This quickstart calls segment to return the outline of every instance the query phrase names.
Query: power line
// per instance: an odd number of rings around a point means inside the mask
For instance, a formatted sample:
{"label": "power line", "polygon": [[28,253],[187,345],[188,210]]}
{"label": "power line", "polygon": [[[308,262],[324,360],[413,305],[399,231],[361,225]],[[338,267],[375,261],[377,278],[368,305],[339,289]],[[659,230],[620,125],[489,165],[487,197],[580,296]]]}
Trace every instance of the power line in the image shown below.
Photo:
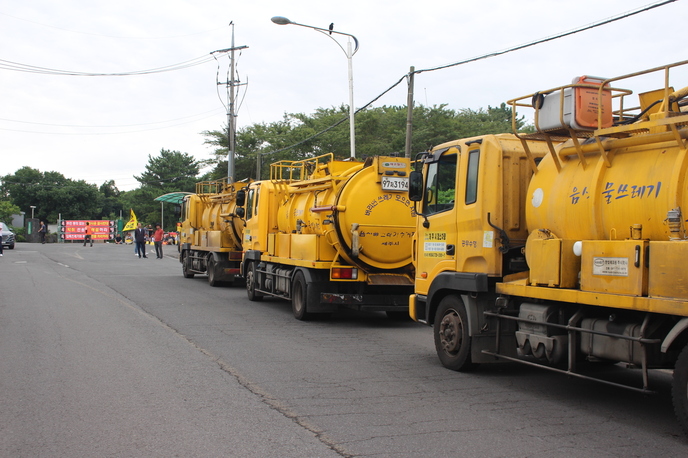
{"label": "power line", "polygon": [[[4,118],[0,118],[0,121],[6,121],[10,122],[35,125],[59,127],[88,128],[111,128],[134,127],[158,124],[165,124],[172,122],[193,118],[211,113],[216,113],[219,109],[217,108],[196,114],[164,121],[157,121],[146,123],[112,125],[74,125],[64,124],[42,123],[27,121],[15,120]],[[199,119],[205,119],[204,117]]]}
{"label": "power line", "polygon": [[[503,50],[490,53],[464,60],[432,68],[416,70],[405,75],[380,94],[365,105],[355,111],[355,115],[366,109],[397,86],[403,81],[408,78],[413,74],[419,74],[425,72],[437,71],[474,62],[476,61],[498,56],[548,42],[605,25],[678,1],[679,0],[664,0],[643,7],[584,26],[544,38]],[[260,155],[269,155],[295,148],[296,147],[325,133],[341,124],[349,119],[348,115],[329,127],[313,135],[290,146],[264,153],[260,153]]]}
{"label": "power line", "polygon": [[0,59],[0,70],[6,70],[57,76],[103,77],[112,77],[135,76],[154,74],[180,70],[203,64],[209,62],[214,59],[212,55],[205,55],[187,61],[167,66],[144,70],[115,73],[107,73],[85,72],[55,69],[44,67],[36,66]]}
{"label": "power line", "polygon": [[145,37],[123,36],[109,35],[97,33],[92,33],[73,30],[54,26],[22,18],[5,13],[0,12],[1,15],[15,19],[48,28],[50,28],[66,32],[77,34],[110,38],[123,39],[149,40],[154,39],[163,39],[178,38],[209,33],[224,28],[224,26],[213,29],[179,35],[152,37]]}
{"label": "power line", "polygon": [[449,68],[480,60],[498,56],[530,47],[558,39],[605,25],[663,6],[679,0],[664,0],[659,2],[652,4],[615,16],[578,28],[555,35],[540,39],[510,48],[500,51],[498,51],[457,62],[423,70],[417,70],[413,73],[417,74]]}

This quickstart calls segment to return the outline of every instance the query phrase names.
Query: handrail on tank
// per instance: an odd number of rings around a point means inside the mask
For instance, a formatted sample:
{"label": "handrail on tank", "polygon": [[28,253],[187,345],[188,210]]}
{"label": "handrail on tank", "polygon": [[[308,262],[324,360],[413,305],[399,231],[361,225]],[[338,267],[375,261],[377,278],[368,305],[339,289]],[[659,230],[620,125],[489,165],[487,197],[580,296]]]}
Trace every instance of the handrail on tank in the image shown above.
{"label": "handrail on tank", "polygon": [[[606,79],[600,84],[580,83],[573,83],[540,91],[514,99],[508,100],[506,103],[512,106],[512,130],[516,135],[523,134],[518,132],[517,125],[518,115],[515,107],[520,107],[529,108],[534,110],[534,126],[537,132],[547,135],[551,131],[556,131],[558,135],[562,135],[560,131],[566,129],[566,125],[564,121],[565,113],[565,107],[564,98],[566,89],[572,89],[585,88],[598,90],[598,98],[601,99],[604,92],[609,92],[612,99],[617,98],[623,98],[623,96],[633,94],[631,90],[621,88],[611,87]],[[559,119],[560,125],[555,128],[545,129],[540,129],[540,113],[544,96],[558,93],[560,98],[559,111]],[[598,103],[598,128],[602,126],[603,105]],[[527,103],[523,102],[526,100],[530,101]]]}
{"label": "handrail on tank", "polygon": [[274,183],[293,182],[306,180],[314,172],[325,164],[334,160],[334,153],[328,153],[316,157],[295,161],[284,160],[273,163],[270,167],[270,180]]}
{"label": "handrail on tank", "polygon": [[[564,112],[565,106],[563,102],[564,90],[570,88],[595,88],[598,92],[598,100],[602,99],[604,93],[608,91],[611,95],[611,99],[618,99],[618,108],[612,111],[615,125],[631,120],[641,114],[641,106],[624,107],[625,97],[633,94],[632,90],[611,86],[619,81],[657,72],[664,72],[663,84],[664,100],[666,100],[672,92],[669,79],[670,69],[688,64],[688,60],[686,60],[612,78],[600,79],[600,84],[574,83],[549,89],[506,101],[512,108],[512,131],[517,135],[524,135],[519,133],[517,128],[518,118],[517,107],[534,109],[534,121],[536,130],[541,134],[547,135],[550,133],[539,128],[539,119],[542,96],[559,92],[561,102],[559,108],[559,118],[561,126],[554,129],[547,129],[558,133],[551,135],[562,135],[561,130],[567,130],[564,121]],[[601,129],[603,125],[603,105],[598,103],[597,112],[597,128]],[[568,129],[570,134],[575,134],[582,137],[592,136],[588,133]],[[665,114],[670,111],[670,105],[664,102],[660,108]]]}
{"label": "handrail on tank", "polygon": [[[598,79],[600,84],[574,83],[541,91],[507,101],[512,109],[512,131],[522,142],[534,173],[537,173],[537,168],[528,147],[527,140],[545,140],[559,170],[560,162],[555,151],[554,142],[561,142],[570,138],[574,144],[573,148],[585,168],[585,148],[581,147],[577,139],[594,137],[596,141],[596,149],[602,156],[607,166],[611,166],[611,159],[601,144],[599,136],[624,137],[632,134],[636,123],[649,119],[650,113],[658,113],[669,118],[673,103],[685,96],[688,88],[675,92],[670,83],[670,69],[688,64],[688,60],[678,62],[636,72],[612,78]],[[604,125],[605,104],[598,102],[596,116],[597,128],[575,129],[564,122],[566,105],[564,101],[565,89],[592,88],[597,91],[597,100],[602,101],[606,96],[610,98],[608,106],[611,110],[612,126]],[[633,94],[632,90],[613,87],[612,83],[658,72],[663,72],[663,86],[655,91],[637,94],[641,101],[638,106],[628,106],[626,97]],[[559,125],[546,129],[540,129],[540,112],[544,96],[559,93]],[[517,107],[534,110],[533,119],[537,133],[533,134],[519,132]],[[652,103],[640,97],[650,94],[654,96],[661,92],[663,96]]]}
{"label": "handrail on tank", "polygon": [[[685,60],[674,63],[656,67],[649,69],[625,75],[604,80],[603,84],[609,84],[616,81],[627,79],[647,74],[663,71],[664,73],[664,81],[663,86],[664,94],[663,98],[664,102],[661,106],[661,111],[667,114],[670,110],[670,104],[666,104],[666,100],[673,91],[670,84],[670,69],[688,64],[688,60]],[[623,101],[623,97],[621,98],[619,110],[613,112],[613,114],[618,116],[620,120],[627,119],[624,114]],[[641,110],[640,106],[625,109],[629,111]],[[601,114],[598,109],[598,121],[601,117]],[[634,117],[628,114],[628,118],[632,118]],[[627,95],[633,94],[630,91]]]}
{"label": "handrail on tank", "polygon": [[204,181],[196,183],[196,194],[217,194],[221,193],[226,190],[228,186],[227,177],[221,179],[209,181]]}

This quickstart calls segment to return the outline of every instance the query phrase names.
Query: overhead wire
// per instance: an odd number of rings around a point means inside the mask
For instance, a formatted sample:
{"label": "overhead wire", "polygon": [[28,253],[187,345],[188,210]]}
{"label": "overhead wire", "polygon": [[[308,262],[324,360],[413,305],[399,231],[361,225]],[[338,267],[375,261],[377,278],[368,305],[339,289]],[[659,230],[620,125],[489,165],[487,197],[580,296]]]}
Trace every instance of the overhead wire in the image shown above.
{"label": "overhead wire", "polygon": [[211,32],[222,29],[224,26],[213,29],[196,32],[192,32],[185,34],[154,37],[150,36],[146,37],[142,36],[138,37],[130,36],[125,36],[109,35],[100,33],[96,33],[77,31],[38,22],[14,16],[0,11],[0,15],[48,28],[76,34],[109,38],[142,40],[152,40],[161,39],[180,38],[189,36],[205,34]]}
{"label": "overhead wire", "polygon": [[[499,56],[524,49],[585,31],[615,22],[677,1],[679,0],[664,0],[651,4],[614,16],[574,29],[502,50],[493,52],[456,62],[431,68],[415,70],[406,74],[388,88],[366,104],[354,112],[354,115],[367,108],[411,76],[411,75],[441,70],[466,64],[481,60]],[[301,145],[333,129],[349,119],[348,115],[327,128],[315,134],[292,145],[272,151],[259,154],[263,155],[270,155],[289,150]]]}
{"label": "overhead wire", "polygon": [[[355,111],[355,115],[366,109],[407,79],[413,74],[436,71],[454,67],[481,60],[499,56],[524,49],[612,23],[678,1],[676,0],[663,0],[634,10],[574,29],[506,49],[435,67],[415,70],[404,75],[392,85],[366,104]],[[4,70],[51,75],[90,77],[117,77],[146,75],[181,70],[206,63],[213,59],[217,60],[213,53],[201,56],[176,64],[144,70],[112,73],[90,72],[85,72],[55,69],[31,65],[0,59],[0,70]],[[262,155],[269,155],[295,148],[333,129],[348,120],[347,116],[319,132],[292,145],[272,151],[259,154]],[[227,112],[227,108],[219,93],[219,60],[216,76],[216,82],[218,86],[218,96]]]}
{"label": "overhead wire", "polygon": [[188,117],[178,118],[173,120],[139,124],[114,126],[75,126],[41,123],[30,123],[22,121],[17,121],[1,119],[7,121],[12,122],[33,124],[49,126],[62,127],[89,128],[99,128],[106,127],[110,128],[131,127],[160,124],[186,119],[210,113],[213,113],[196,119],[192,121],[186,121],[157,127],[137,129],[133,130],[110,132],[46,132],[31,130],[0,128],[1,131],[22,132],[36,134],[63,135],[74,135],[78,136],[87,135],[117,135],[142,132],[165,129],[175,127],[215,116],[215,112],[220,109],[216,109],[194,115]]}
{"label": "overhead wire", "polygon": [[217,108],[203,112],[169,120],[144,123],[109,125],[81,125],[65,124],[43,123],[27,121],[15,120],[4,118],[0,118],[0,121],[4,121],[25,124],[59,127],[86,128],[112,128],[133,127],[149,125],[161,124],[193,118],[199,116],[217,112]]}
{"label": "overhead wire", "polygon": [[203,64],[212,60],[215,57],[211,55],[204,55],[179,63],[151,69],[134,71],[109,73],[93,72],[83,72],[67,70],[54,69],[46,67],[42,67],[0,59],[0,70],[6,70],[57,76],[104,77],[112,77],[135,76],[154,74],[180,70]]}

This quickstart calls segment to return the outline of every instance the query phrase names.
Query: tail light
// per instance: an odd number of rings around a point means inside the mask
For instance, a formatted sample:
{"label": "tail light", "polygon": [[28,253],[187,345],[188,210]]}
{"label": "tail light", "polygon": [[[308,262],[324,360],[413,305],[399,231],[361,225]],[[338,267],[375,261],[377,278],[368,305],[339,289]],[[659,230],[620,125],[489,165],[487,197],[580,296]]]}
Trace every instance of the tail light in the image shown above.
{"label": "tail light", "polygon": [[358,269],[349,267],[336,267],[331,269],[331,279],[347,279],[356,280],[358,277]]}

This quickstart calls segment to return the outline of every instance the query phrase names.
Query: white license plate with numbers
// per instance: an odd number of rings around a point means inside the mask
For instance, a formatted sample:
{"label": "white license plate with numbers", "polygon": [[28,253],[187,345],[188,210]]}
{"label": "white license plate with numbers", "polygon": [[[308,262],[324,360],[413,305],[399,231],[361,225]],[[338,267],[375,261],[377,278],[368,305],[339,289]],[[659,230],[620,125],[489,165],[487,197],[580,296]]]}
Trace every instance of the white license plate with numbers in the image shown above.
{"label": "white license plate with numbers", "polygon": [[409,181],[407,177],[394,177],[382,176],[382,189],[386,191],[409,191]]}

